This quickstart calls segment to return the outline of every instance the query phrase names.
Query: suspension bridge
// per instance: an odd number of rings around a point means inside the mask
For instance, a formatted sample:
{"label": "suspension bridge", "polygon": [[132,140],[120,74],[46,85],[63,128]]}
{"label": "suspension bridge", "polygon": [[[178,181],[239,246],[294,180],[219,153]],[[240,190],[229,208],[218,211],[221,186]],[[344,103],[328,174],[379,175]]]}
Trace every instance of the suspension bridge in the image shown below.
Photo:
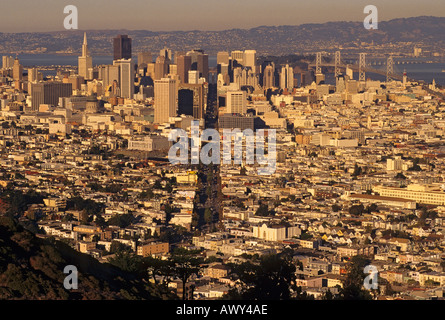
{"label": "suspension bridge", "polygon": [[[329,61],[324,57],[322,52],[317,52],[315,56],[315,60],[310,63],[308,67],[314,69],[316,75],[322,74],[322,67],[329,67],[334,68],[335,77],[339,76],[345,68],[350,68],[353,72],[358,72],[358,80],[362,82],[366,81],[366,73],[378,74],[381,75],[386,76],[386,82],[393,80],[403,81],[404,74],[397,72],[395,65],[394,57],[390,55],[386,58],[386,62],[381,60],[374,60],[372,64],[367,63],[367,53],[359,53],[358,59],[349,59],[353,63],[346,63],[342,60],[340,51],[335,51],[333,59],[330,57]],[[438,97],[443,100],[445,100],[445,95],[439,92],[430,89],[429,84],[422,80],[418,80],[406,77],[406,81],[419,83],[423,88],[426,91],[430,94]],[[386,70],[374,68],[371,65],[386,65]],[[402,64],[415,62],[415,60],[409,60],[407,61],[402,61]],[[396,63],[400,65],[400,62]]]}

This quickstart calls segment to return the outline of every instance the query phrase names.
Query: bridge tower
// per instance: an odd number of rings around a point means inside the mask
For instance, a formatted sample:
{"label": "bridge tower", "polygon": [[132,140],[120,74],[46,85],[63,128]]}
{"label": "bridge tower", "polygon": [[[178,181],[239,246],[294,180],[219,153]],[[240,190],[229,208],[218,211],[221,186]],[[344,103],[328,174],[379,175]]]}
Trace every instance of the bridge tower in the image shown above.
{"label": "bridge tower", "polygon": [[360,53],[359,60],[359,81],[361,82],[365,82],[366,80],[365,70],[366,66],[366,53]]}
{"label": "bridge tower", "polygon": [[391,75],[394,74],[394,64],[393,57],[391,54],[387,59],[387,69],[386,82],[389,82],[391,79]]}
{"label": "bridge tower", "polygon": [[322,73],[321,69],[322,61],[322,54],[321,52],[317,52],[316,55],[316,75]]}
{"label": "bridge tower", "polygon": [[341,53],[340,51],[336,51],[335,54],[335,77],[337,78],[340,74],[341,55]]}

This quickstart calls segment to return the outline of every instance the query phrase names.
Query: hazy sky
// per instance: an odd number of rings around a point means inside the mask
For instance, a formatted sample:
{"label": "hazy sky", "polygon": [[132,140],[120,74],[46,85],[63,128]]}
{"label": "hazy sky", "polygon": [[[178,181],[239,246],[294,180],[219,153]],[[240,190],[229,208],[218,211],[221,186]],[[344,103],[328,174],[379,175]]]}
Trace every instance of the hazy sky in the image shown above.
{"label": "hazy sky", "polygon": [[157,31],[184,30],[219,30],[235,28],[250,28],[262,25],[296,25],[304,23],[317,23],[331,21],[363,21],[366,15],[362,12],[366,5],[377,5],[380,21],[396,18],[417,16],[422,15],[445,16],[445,0],[286,0],[1,0],[0,7],[0,32],[56,31],[63,30],[63,22],[65,15],[62,11],[66,5],[76,5],[79,12],[79,30],[96,29],[140,29]]}

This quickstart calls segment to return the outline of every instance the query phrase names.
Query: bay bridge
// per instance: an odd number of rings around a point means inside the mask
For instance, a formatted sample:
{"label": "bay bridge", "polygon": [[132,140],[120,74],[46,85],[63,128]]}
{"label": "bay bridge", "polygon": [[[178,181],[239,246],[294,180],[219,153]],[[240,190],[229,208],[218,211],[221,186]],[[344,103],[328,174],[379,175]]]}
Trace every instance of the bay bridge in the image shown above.
{"label": "bay bridge", "polygon": [[[378,74],[381,75],[386,76],[386,82],[393,80],[403,81],[404,75],[396,71],[395,64],[395,58],[391,55],[387,56],[386,60],[381,58],[373,59],[371,63],[367,63],[367,53],[359,53],[358,58],[349,57],[346,59],[341,59],[341,51],[335,51],[333,59],[329,56],[329,61],[323,57],[323,53],[318,51],[315,55],[315,60],[310,63],[307,67],[315,69],[315,74],[322,74],[322,67],[327,67],[334,68],[334,73],[335,77],[339,76],[345,68],[349,68],[353,71],[358,73],[358,80],[362,82],[366,81],[366,73]],[[423,89],[432,95],[436,96],[445,101],[445,95],[439,92],[430,89],[429,84],[422,80],[418,80],[406,77],[406,80],[410,82],[416,82],[422,85]],[[397,61],[397,64],[422,63],[415,59],[405,59],[402,61]],[[373,66],[386,65],[386,70],[384,70],[373,67]],[[326,54],[328,56],[332,55]]]}

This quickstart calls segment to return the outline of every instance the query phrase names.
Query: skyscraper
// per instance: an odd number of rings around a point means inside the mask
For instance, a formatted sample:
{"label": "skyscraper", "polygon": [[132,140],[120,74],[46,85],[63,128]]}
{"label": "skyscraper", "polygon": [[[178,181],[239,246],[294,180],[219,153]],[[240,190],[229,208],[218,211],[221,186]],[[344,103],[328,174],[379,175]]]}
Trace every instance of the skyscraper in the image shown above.
{"label": "skyscraper", "polygon": [[164,48],[160,50],[160,54],[158,55],[162,56],[171,61],[172,59],[172,50],[164,47]]}
{"label": "skyscraper", "polygon": [[154,123],[163,123],[168,122],[170,117],[176,116],[176,81],[172,79],[166,78],[162,78],[162,79],[154,81],[154,97],[155,101],[154,106]]}
{"label": "skyscraper", "polygon": [[203,119],[204,110],[206,105],[208,88],[207,84],[184,84],[180,83],[178,90],[178,115],[184,114],[192,116],[196,119]]}
{"label": "skyscraper", "polygon": [[251,67],[252,71],[255,72],[256,72],[256,67],[255,69],[256,63],[256,50],[245,50],[244,53],[243,61],[243,65],[246,67]]}
{"label": "skyscraper", "polygon": [[263,79],[263,88],[266,89],[271,88],[275,86],[274,79],[274,69],[272,65],[268,65],[264,68]]}
{"label": "skyscraper", "polygon": [[2,59],[2,68],[4,69],[8,69],[13,67],[14,61],[15,59],[11,56],[3,56]]}
{"label": "skyscraper", "polygon": [[247,110],[246,105],[246,92],[244,91],[228,91],[226,97],[226,104],[227,106],[226,113],[228,113],[245,114]]}
{"label": "skyscraper", "polygon": [[217,64],[229,64],[229,53],[225,51],[221,51],[217,53]]}
{"label": "skyscraper", "polygon": [[92,62],[92,58],[89,54],[89,52],[87,42],[87,37],[85,32],[84,34],[84,38],[82,46],[82,54],[78,59],[78,74],[84,78],[85,79],[89,79],[89,69],[94,67],[93,66]]}
{"label": "skyscraper", "polygon": [[143,64],[148,64],[153,62],[152,60],[152,56],[151,52],[139,52],[138,55],[138,64],[139,66]]}
{"label": "skyscraper", "polygon": [[134,80],[135,76],[134,69],[134,65],[132,59],[122,59],[114,61],[114,64],[119,66],[119,80],[120,92],[120,96],[124,98],[132,99],[134,94]]}
{"label": "skyscraper", "polygon": [[169,67],[169,61],[166,57],[162,56],[158,56],[156,60],[154,73],[154,80],[159,80],[167,76]]}
{"label": "skyscraper", "polygon": [[19,59],[16,58],[14,61],[13,68],[13,80],[16,81],[21,81],[23,78],[23,66],[20,64]]}
{"label": "skyscraper", "polygon": [[180,81],[183,83],[188,83],[188,73],[191,69],[191,56],[181,55],[176,58],[177,60],[177,69]]}
{"label": "skyscraper", "polygon": [[127,36],[129,35],[118,35],[117,37],[113,39],[114,51],[114,60],[127,59],[131,59],[132,57],[132,39]]}
{"label": "skyscraper", "polygon": [[205,81],[208,82],[209,80],[209,72],[208,55],[206,54],[199,54],[197,57],[197,69],[199,72],[199,76],[205,78]]}
{"label": "skyscraper", "polygon": [[281,70],[280,77],[280,88],[283,89],[287,88],[289,90],[287,91],[292,91],[294,86],[294,77],[293,68],[286,64],[286,66],[283,66]]}
{"label": "skyscraper", "polygon": [[41,104],[48,104],[56,106],[58,105],[59,99],[61,97],[70,97],[72,94],[72,83],[50,82],[43,82],[41,83],[33,83],[31,86],[31,106],[33,111],[38,111]]}

